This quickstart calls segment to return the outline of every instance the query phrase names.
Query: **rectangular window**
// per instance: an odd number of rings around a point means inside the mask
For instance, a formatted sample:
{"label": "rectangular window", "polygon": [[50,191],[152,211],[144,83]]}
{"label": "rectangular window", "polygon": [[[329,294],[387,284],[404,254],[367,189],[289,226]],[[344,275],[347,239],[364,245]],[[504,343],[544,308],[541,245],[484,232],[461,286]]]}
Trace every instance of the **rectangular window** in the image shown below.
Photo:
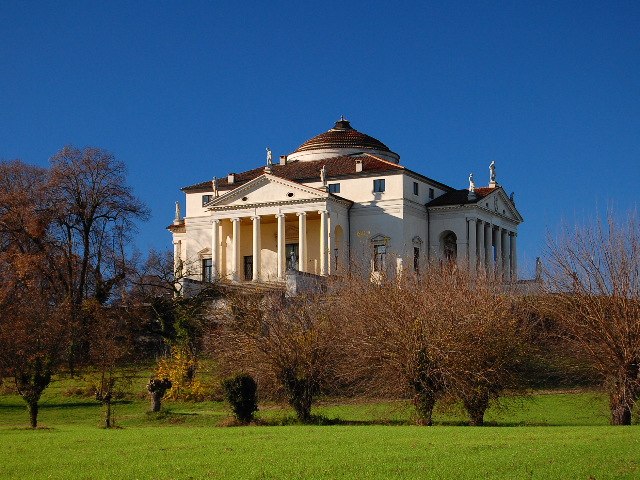
{"label": "rectangular window", "polygon": [[213,196],[211,195],[202,195],[202,205],[203,207],[212,200]]}
{"label": "rectangular window", "polygon": [[373,182],[373,192],[376,193],[380,193],[385,191],[385,179],[375,179]]}
{"label": "rectangular window", "polygon": [[413,182],[413,194],[415,195],[419,195],[419,186],[418,182]]}
{"label": "rectangular window", "polygon": [[202,262],[202,281],[205,282],[212,282],[213,278],[212,277],[212,260],[213,259],[209,258],[207,259],[203,259]]}
{"label": "rectangular window", "polygon": [[383,271],[386,263],[386,245],[374,245],[373,270],[376,272]]}
{"label": "rectangular window", "polygon": [[433,200],[435,195],[434,195],[435,193],[433,188],[429,188],[429,199],[432,200]]}
{"label": "rectangular window", "polygon": [[340,183],[334,183],[332,184],[328,184],[328,189],[329,193],[335,193],[333,194],[340,193]]}

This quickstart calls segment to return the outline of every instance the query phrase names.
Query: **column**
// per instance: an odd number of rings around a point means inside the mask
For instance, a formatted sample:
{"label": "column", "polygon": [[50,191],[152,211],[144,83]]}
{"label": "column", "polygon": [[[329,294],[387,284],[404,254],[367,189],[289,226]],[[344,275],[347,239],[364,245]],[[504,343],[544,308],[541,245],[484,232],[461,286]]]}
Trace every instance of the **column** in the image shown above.
{"label": "column", "polygon": [[510,244],[511,258],[511,277],[512,281],[518,281],[517,260],[517,244],[516,246],[517,234],[513,231],[510,238],[511,240]]}
{"label": "column", "polygon": [[179,240],[173,242],[174,250],[174,273],[175,277],[180,277],[182,273],[181,270],[182,263],[181,258],[181,241]]}
{"label": "column", "polygon": [[285,214],[281,213],[276,214],[277,222],[277,271],[278,279],[283,280],[285,277],[286,266],[285,247]]}
{"label": "column", "polygon": [[490,223],[485,223],[485,267],[488,274],[492,274],[494,266],[493,259],[493,249],[492,226]]}
{"label": "column", "polygon": [[502,273],[504,281],[510,281],[510,259],[509,255],[510,253],[510,248],[508,232],[506,229],[501,230],[502,248]]}
{"label": "column", "polygon": [[478,269],[479,273],[484,268],[485,264],[485,254],[486,256],[485,247],[485,235],[484,228],[485,230],[484,222],[477,220],[477,242],[478,264]]}
{"label": "column", "polygon": [[476,271],[477,258],[476,243],[477,240],[476,235],[476,219],[474,218],[467,219],[468,225],[468,266],[469,272],[473,275]]}
{"label": "column", "polygon": [[219,233],[220,219],[214,219],[212,225],[211,255],[212,261],[212,279],[214,280],[218,278],[220,273],[219,268],[219,245],[220,241]]}
{"label": "column", "polygon": [[297,212],[299,223],[299,236],[299,249],[298,270],[301,272],[306,272],[307,268],[307,253],[306,230],[306,212]]}
{"label": "column", "polygon": [[261,248],[260,220],[260,216],[256,215],[251,217],[253,222],[253,245],[252,256],[253,254],[252,263],[252,280],[257,283],[260,279]]}
{"label": "column", "polygon": [[239,281],[240,277],[239,267],[240,265],[239,256],[240,258],[240,220],[242,219],[235,217],[237,218],[232,218],[232,280]]}
{"label": "column", "polygon": [[327,251],[328,247],[327,226],[328,211],[324,210],[318,212],[320,215],[320,275],[327,276]]}
{"label": "column", "polygon": [[332,220],[331,215],[327,212],[327,245],[326,249],[327,255],[327,275],[331,275],[335,268],[334,251],[333,253],[334,242],[332,232],[333,231],[332,224]]}
{"label": "column", "polygon": [[502,238],[501,231],[500,227],[495,227],[494,232],[495,257],[495,274],[498,279],[502,274]]}

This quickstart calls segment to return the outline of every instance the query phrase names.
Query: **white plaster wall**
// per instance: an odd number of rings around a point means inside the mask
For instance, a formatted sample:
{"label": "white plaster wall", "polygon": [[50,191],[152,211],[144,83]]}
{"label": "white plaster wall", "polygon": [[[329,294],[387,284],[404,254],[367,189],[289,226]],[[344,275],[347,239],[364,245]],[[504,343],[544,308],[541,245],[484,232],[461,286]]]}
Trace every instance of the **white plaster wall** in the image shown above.
{"label": "white plaster wall", "polygon": [[[370,175],[361,177],[351,178],[332,179],[328,178],[327,183],[340,183],[340,193],[336,194],[341,197],[356,202],[368,202],[395,199],[399,199],[403,197],[403,176],[401,172],[391,174],[388,173],[375,176]],[[375,179],[385,179],[385,192],[377,193],[373,193],[373,184]],[[312,182],[305,184],[317,188],[322,187],[322,182]]]}

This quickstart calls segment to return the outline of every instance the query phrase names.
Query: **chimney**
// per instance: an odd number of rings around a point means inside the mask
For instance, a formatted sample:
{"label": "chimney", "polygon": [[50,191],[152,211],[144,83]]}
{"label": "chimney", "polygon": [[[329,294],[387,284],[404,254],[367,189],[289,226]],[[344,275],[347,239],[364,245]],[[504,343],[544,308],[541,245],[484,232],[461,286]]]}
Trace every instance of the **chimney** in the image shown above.
{"label": "chimney", "polygon": [[286,165],[287,163],[287,156],[285,155],[281,155],[279,158],[279,164],[282,165]]}
{"label": "chimney", "polygon": [[356,172],[362,172],[363,168],[363,165],[362,160],[356,160],[355,169],[356,167]]}
{"label": "chimney", "polygon": [[228,176],[228,184],[234,184],[235,182],[235,173],[229,173]]}

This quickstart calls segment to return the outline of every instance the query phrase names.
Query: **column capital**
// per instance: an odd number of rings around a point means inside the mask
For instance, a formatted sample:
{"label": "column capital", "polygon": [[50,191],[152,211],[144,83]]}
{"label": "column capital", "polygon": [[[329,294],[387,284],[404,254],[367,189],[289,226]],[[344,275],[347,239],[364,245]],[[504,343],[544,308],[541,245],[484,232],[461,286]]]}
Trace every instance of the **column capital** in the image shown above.
{"label": "column capital", "polygon": [[276,219],[277,218],[284,218],[286,214],[284,213],[278,213],[274,215]]}
{"label": "column capital", "polygon": [[235,222],[239,222],[241,221],[241,217],[234,217],[230,219],[232,220],[230,221]]}
{"label": "column capital", "polygon": [[212,224],[219,224],[221,220],[222,219],[216,218],[215,217],[212,221]]}
{"label": "column capital", "polygon": [[260,220],[261,216],[259,215],[255,215],[250,217],[252,221]]}
{"label": "column capital", "polygon": [[328,216],[329,216],[329,211],[325,209],[323,210],[318,210],[318,214],[324,214]]}
{"label": "column capital", "polygon": [[305,216],[306,216],[307,212],[297,212],[296,215],[300,217]]}

